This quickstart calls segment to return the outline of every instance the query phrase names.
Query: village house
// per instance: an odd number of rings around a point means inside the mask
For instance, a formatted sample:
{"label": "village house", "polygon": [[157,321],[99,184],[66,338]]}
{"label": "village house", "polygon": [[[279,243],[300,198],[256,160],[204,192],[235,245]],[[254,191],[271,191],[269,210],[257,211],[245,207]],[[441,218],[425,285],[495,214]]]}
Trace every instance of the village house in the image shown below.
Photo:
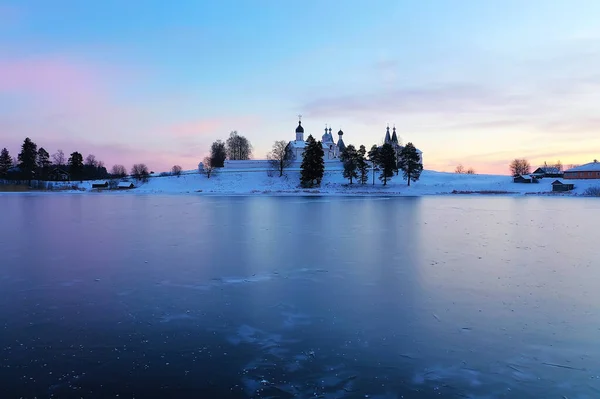
{"label": "village house", "polygon": [[514,183],[537,183],[539,182],[537,178],[535,176],[531,175],[522,174],[514,177],[513,180]]}
{"label": "village house", "polygon": [[552,184],[552,191],[555,192],[565,192],[570,191],[574,189],[574,184],[566,183],[564,183],[558,180],[555,180]]}
{"label": "village house", "polygon": [[556,167],[544,166],[536,169],[536,170],[531,174],[537,178],[543,178],[548,177],[555,178],[559,178],[563,177],[563,172],[558,168]]}
{"label": "village house", "polygon": [[594,161],[586,164],[569,169],[564,172],[564,179],[600,179],[600,164],[597,160]]}

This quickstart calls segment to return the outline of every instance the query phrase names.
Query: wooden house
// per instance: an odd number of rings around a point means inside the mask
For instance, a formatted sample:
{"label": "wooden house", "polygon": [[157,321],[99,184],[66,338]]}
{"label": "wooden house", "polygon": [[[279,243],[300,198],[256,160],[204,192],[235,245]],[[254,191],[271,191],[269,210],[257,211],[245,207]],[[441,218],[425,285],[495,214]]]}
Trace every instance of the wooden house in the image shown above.
{"label": "wooden house", "polygon": [[569,184],[563,183],[559,180],[555,180],[552,184],[552,191],[555,192],[563,192],[570,191],[574,189],[574,184]]}
{"label": "wooden house", "polygon": [[534,176],[530,175],[518,175],[513,178],[513,182],[516,183],[538,183],[538,179]]}
{"label": "wooden house", "polygon": [[564,172],[564,179],[600,179],[600,162],[594,160],[593,162],[579,166],[569,169]]}
{"label": "wooden house", "polygon": [[534,176],[539,179],[542,178],[546,177],[559,178],[563,177],[563,173],[560,169],[556,167],[552,167],[544,166],[545,167],[540,167],[535,170],[532,174]]}
{"label": "wooden house", "polygon": [[118,189],[131,189],[135,188],[135,186],[132,182],[126,181],[122,181],[118,183],[117,188]]}
{"label": "wooden house", "polygon": [[57,167],[56,167],[51,170],[50,171],[48,175],[49,180],[56,181],[69,181],[70,179],[70,174],[66,171],[61,168]]}
{"label": "wooden house", "polygon": [[109,185],[108,181],[104,181],[102,182],[92,183],[92,189],[106,189],[110,186]]}

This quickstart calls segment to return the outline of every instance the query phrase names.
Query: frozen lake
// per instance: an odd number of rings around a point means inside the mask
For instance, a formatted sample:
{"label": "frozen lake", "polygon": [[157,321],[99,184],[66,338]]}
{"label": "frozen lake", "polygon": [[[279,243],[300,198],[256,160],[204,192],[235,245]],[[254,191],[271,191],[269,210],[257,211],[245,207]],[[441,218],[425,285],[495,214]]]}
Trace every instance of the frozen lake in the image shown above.
{"label": "frozen lake", "polygon": [[589,199],[488,197],[362,198],[292,197],[219,197],[104,195],[0,195],[0,378],[4,398],[49,398],[163,397],[192,398],[526,398],[600,398],[600,252],[597,241],[600,201]]}

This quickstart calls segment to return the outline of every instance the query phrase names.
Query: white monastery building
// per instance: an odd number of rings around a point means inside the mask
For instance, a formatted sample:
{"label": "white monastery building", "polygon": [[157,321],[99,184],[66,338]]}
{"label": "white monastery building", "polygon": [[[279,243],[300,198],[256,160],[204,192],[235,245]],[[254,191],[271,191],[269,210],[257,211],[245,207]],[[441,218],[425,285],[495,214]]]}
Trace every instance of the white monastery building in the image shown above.
{"label": "white monastery building", "polygon": [[[325,161],[330,160],[338,159],[340,155],[346,148],[342,136],[344,134],[342,130],[338,130],[338,141],[336,144],[334,141],[331,127],[325,127],[325,132],[322,137],[321,142],[323,148]],[[296,130],[296,139],[289,143],[296,160],[302,161],[303,157],[303,153],[307,143],[304,140],[304,129],[301,124],[301,120],[299,120]]]}
{"label": "white monastery building", "polygon": [[[323,134],[321,137],[321,143],[324,153],[325,170],[343,170],[343,166],[340,160],[340,156],[346,148],[343,138],[344,132],[340,129],[337,133],[337,143],[334,139],[331,127],[326,126]],[[305,131],[301,121],[301,115],[299,119],[295,132],[295,140],[288,142],[291,148],[294,156],[294,160],[288,169],[300,169],[304,151],[307,145],[304,136]],[[270,162],[266,160],[225,160],[224,169],[248,170],[262,170],[270,168]],[[390,129],[388,125],[384,139],[384,143],[391,144],[396,152],[398,156],[403,148],[398,138],[395,127],[393,127],[393,134],[390,136]],[[422,151],[418,150],[422,164]],[[203,168],[202,164],[199,164],[199,169]],[[371,146],[364,145],[369,149]]]}

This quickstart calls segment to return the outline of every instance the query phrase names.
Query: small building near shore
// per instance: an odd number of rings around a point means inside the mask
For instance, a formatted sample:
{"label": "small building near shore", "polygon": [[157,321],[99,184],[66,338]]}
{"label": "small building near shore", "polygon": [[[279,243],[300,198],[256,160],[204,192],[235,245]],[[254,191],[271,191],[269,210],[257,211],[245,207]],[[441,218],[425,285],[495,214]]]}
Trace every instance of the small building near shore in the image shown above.
{"label": "small building near shore", "polygon": [[135,186],[133,182],[126,181],[122,181],[118,183],[117,188],[118,189],[131,189],[135,188]]}
{"label": "small building near shore", "polygon": [[555,192],[565,192],[570,191],[574,189],[574,184],[570,183],[564,183],[558,180],[555,180],[552,184],[552,191]]}
{"label": "small building near shore", "polygon": [[109,185],[108,181],[104,181],[102,182],[92,183],[92,189],[105,189],[109,187]]}
{"label": "small building near shore", "polygon": [[538,183],[538,179],[535,177],[531,175],[518,175],[513,178],[513,182],[516,183]]}
{"label": "small building near shore", "polygon": [[600,179],[600,162],[593,160],[595,161],[586,164],[569,169],[564,172],[564,179]]}

